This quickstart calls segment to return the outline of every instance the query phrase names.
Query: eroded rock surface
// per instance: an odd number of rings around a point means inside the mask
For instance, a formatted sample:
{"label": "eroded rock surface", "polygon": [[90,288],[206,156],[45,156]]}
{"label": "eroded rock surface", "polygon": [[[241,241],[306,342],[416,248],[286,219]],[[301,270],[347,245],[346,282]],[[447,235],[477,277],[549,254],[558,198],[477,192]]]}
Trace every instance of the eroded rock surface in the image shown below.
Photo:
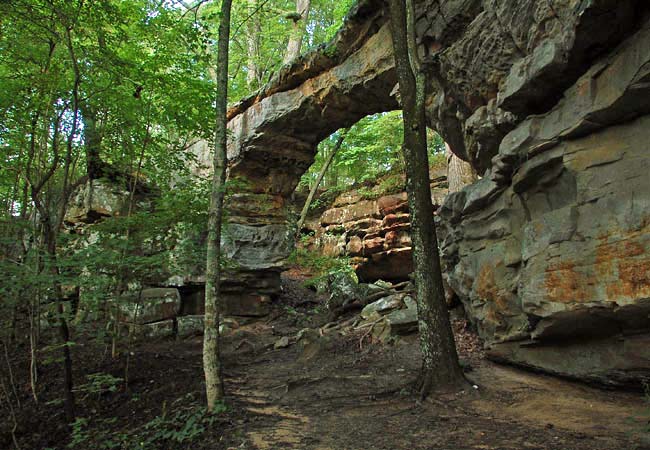
{"label": "eroded rock surface", "polygon": [[418,38],[434,84],[431,93],[429,117],[433,126],[442,133],[454,152],[463,159],[472,163],[481,176],[489,167],[502,138],[527,116],[548,111],[561,97],[563,92],[599,57],[605,54],[640,26],[647,3],[639,0],[599,0],[578,2],[573,0],[526,0],[514,2],[501,0],[421,0],[415,2]]}
{"label": "eroded rock surface", "polygon": [[[490,345],[493,358],[564,375],[609,384],[627,384],[650,375],[650,349],[647,345],[650,315],[650,181],[646,170],[650,132],[650,25],[647,21],[619,45],[613,34],[607,41],[610,51],[584,68],[582,75],[562,93],[562,98],[544,114],[530,115],[503,138],[483,180],[448,197],[439,212],[442,253],[448,282],[460,296],[483,337]],[[611,28],[616,31],[626,22],[627,12],[614,21]],[[633,7],[635,2],[616,2],[615,11]],[[553,83],[546,88],[551,96]]]}
{"label": "eroded rock surface", "polygon": [[[406,192],[384,195],[377,194],[381,186],[380,184],[367,191],[354,190],[341,194],[334,202],[331,208],[326,210],[321,216],[308,222],[306,228],[312,232],[313,236],[308,244],[309,248],[332,257],[346,256],[351,258],[360,281],[369,282],[381,279],[395,281],[408,279],[413,270],[410,231],[410,220]],[[430,172],[433,207],[439,206],[447,193],[447,167],[435,167]]]}
{"label": "eroded rock surface", "polygon": [[[397,109],[397,102],[390,94],[396,83],[390,35],[381,1],[362,1],[353,8],[344,26],[328,46],[312,51],[281,70],[278,76],[260,92],[230,109],[228,126],[232,136],[228,143],[229,177],[241,181],[241,187],[228,204],[229,214],[223,250],[243,271],[255,271],[264,277],[273,279],[278,290],[268,293],[272,296],[279,292],[279,273],[292,247],[293,234],[289,232],[287,216],[290,208],[290,198],[302,175],[313,162],[318,143],[339,128],[352,125],[367,115]],[[248,286],[247,292],[257,292]]]}

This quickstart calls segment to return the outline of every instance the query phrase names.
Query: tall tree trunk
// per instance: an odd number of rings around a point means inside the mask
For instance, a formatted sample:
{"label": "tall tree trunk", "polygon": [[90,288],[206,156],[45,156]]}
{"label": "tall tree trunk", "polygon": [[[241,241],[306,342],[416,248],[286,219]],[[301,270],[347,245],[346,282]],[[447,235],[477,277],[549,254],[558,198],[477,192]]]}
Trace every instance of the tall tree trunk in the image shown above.
{"label": "tall tree trunk", "polygon": [[[73,28],[70,26],[65,29],[66,44],[74,72],[74,82],[72,90],[72,107],[70,111],[72,117],[72,121],[66,141],[66,150],[63,156],[63,168],[58,204],[51,205],[51,200],[53,196],[52,187],[48,186],[60,164],[61,160],[59,145],[59,138],[62,114],[57,115],[51,125],[53,129],[53,135],[51,140],[52,162],[37,182],[30,176],[30,168],[35,157],[36,140],[33,132],[28,157],[27,169],[25,173],[30,187],[32,201],[38,213],[42,228],[42,247],[47,258],[47,268],[52,278],[52,293],[51,297],[57,304],[59,328],[63,351],[64,391],[65,396],[64,410],[69,423],[75,420],[75,404],[73,388],[72,360],[70,349],[70,333],[63,305],[63,293],[57,256],[57,244],[59,231],[62,225],[71,191],[70,179],[73,168],[73,157],[74,143],[77,137],[79,114],[79,89],[81,81],[81,75],[73,44],[72,33]],[[38,110],[33,120],[32,132],[36,129],[35,125],[39,119]],[[43,188],[50,188],[49,195],[44,195]],[[38,323],[39,314],[37,309],[35,319]]]}
{"label": "tall tree trunk", "polygon": [[43,224],[44,244],[48,259],[48,268],[53,280],[53,296],[57,306],[58,326],[60,338],[62,343],[63,361],[64,395],[64,410],[68,423],[72,423],[75,419],[75,402],[73,388],[73,367],[70,349],[70,334],[63,302],[64,297],[62,288],[59,278],[60,274],[58,268],[57,253],[58,221],[52,222],[48,216]]}
{"label": "tall tree trunk", "polygon": [[406,0],[389,0],[392,37],[404,119],[404,142],[403,149],[406,168],[406,185],[410,212],[418,312],[418,320],[422,358],[422,369],[417,388],[424,399],[433,388],[452,387],[465,381],[460,367],[445,300],[431,197],[426,136],[424,90],[424,74],[420,69],[414,49],[415,43],[412,26],[408,26]]}
{"label": "tall tree trunk", "polygon": [[220,247],[227,159],[227,116],[228,71],[229,49],[230,20],[232,0],[222,0],[221,15],[219,29],[217,66],[217,87],[214,166],[214,171],[210,202],[206,266],[205,315],[203,357],[204,371],[206,383],[207,406],[209,411],[213,411],[218,403],[223,400],[224,392],[219,343],[219,325],[221,308],[220,291],[220,278],[221,274],[220,263],[221,251]]}
{"label": "tall tree trunk", "polygon": [[452,153],[449,145],[445,143],[448,172],[447,178],[449,186],[448,191],[450,194],[461,190],[466,186],[472,183],[478,179],[476,173],[470,164],[460,159],[459,157]]}
{"label": "tall tree trunk", "polygon": [[297,234],[298,236],[305,221],[311,204],[320,184],[339,150],[341,147],[348,133],[348,129],[344,129],[341,133],[332,151],[328,156],[315,182],[310,191],[302,210],[297,226]]}
{"label": "tall tree trunk", "polygon": [[103,174],[103,162],[100,155],[102,138],[97,126],[97,117],[96,113],[88,103],[81,103],[81,114],[83,122],[84,143],[86,152],[86,156],[87,174],[90,180],[101,178]]}
{"label": "tall tree trunk", "polygon": [[284,64],[288,64],[300,55],[302,44],[306,29],[311,4],[311,0],[296,0],[296,17],[292,18],[293,22],[293,26],[284,60]]}
{"label": "tall tree trunk", "polygon": [[254,88],[259,87],[260,77],[258,63],[260,52],[259,45],[260,47],[261,25],[259,15],[255,13],[257,6],[257,0],[248,0],[248,6],[250,17],[248,28],[247,44],[248,46],[247,73],[247,83],[249,87]]}

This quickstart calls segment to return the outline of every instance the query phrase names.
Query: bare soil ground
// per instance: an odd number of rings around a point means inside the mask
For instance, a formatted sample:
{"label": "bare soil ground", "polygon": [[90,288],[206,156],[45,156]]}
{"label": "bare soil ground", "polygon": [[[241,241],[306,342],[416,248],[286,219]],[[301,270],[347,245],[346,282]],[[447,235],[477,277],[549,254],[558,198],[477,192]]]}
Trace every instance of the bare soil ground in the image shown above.
{"label": "bare soil ground", "polygon": [[[484,359],[478,340],[459,319],[454,322],[461,358],[468,367],[467,379],[479,389],[469,386],[465,392],[433,396],[421,404],[410,392],[410,385],[418,374],[419,354],[416,336],[404,336],[389,344],[372,343],[362,330],[342,335],[335,331],[316,339],[294,341],[300,330],[324,325],[325,317],[313,304],[314,294],[300,286],[299,280],[285,279],[285,293],[270,318],[245,323],[224,338],[224,362],[229,409],[218,417],[208,430],[189,443],[162,447],[168,449],[289,449],[312,450],[419,449],[464,450],[468,449],[607,450],[650,449],[645,413],[650,407],[641,394],[601,390],[580,384],[497,365]],[[188,394],[198,403],[203,401],[201,338],[141,344],[132,349],[129,389],[79,398],[79,416],[90,418],[90,438],[83,448],[99,448],[94,439],[106,439],[106,434],[99,433],[99,424],[117,434],[181,406]],[[22,377],[19,387],[24,404],[17,433],[22,448],[65,448],[70,439],[58,405],[45,405],[61,391],[56,364],[44,368],[41,406],[35,407]],[[89,342],[75,347],[76,375],[81,381],[84,374],[102,372],[122,376],[125,359],[114,361],[104,357],[97,346]],[[0,428],[0,448],[12,448],[7,410],[0,409],[4,423]],[[274,345],[283,336],[291,337],[289,347],[275,349]],[[15,359],[23,354],[16,349]],[[142,448],[134,441],[132,448]]]}

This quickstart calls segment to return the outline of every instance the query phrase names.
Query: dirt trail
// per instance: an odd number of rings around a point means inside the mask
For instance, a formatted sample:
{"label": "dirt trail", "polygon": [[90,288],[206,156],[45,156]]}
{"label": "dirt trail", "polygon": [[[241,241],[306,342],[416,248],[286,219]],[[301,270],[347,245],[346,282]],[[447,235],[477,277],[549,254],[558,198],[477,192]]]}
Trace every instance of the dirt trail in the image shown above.
{"label": "dirt trail", "polygon": [[[317,331],[327,320],[313,293],[301,287],[299,281],[285,280],[284,294],[269,317],[255,320],[240,319],[240,326],[222,337],[228,410],[188,446],[164,446],[165,450],[255,450],[413,450],[417,449],[460,450],[650,450],[648,423],[650,405],[641,394],[604,391],[575,383],[494,364],[485,360],[477,337],[467,331],[462,320],[453,321],[460,357],[468,369],[467,378],[479,388],[452,395],[436,395],[420,404],[408,389],[418,374],[420,359],[417,336],[403,336],[388,344],[373,343],[363,330],[353,331],[342,329],[322,334]],[[99,396],[80,397],[80,417],[91,417],[90,437],[95,436],[99,444],[109,435],[135,429],[166,413],[203,404],[202,337],[142,343],[132,350],[129,392],[119,391]],[[42,377],[51,384],[42,387],[42,405],[22,417],[18,434],[25,444],[21,448],[66,448],[70,438],[60,408],[51,403],[60,390],[57,367],[52,365]],[[108,373],[118,377],[123,375],[125,360],[101,359],[101,350],[90,342],[75,347],[79,384],[90,373]],[[4,434],[5,446],[0,440],[0,448],[10,448],[10,435]],[[26,385],[23,397],[27,403],[29,390]],[[20,366],[26,374],[27,360]]]}
{"label": "dirt trail", "polygon": [[267,396],[261,391],[254,391],[240,390],[234,389],[234,394],[243,398],[252,405],[247,407],[248,411],[257,416],[268,416],[271,420],[271,426],[268,428],[254,429],[246,433],[252,445],[261,450],[280,448],[291,448],[300,444],[310,427],[310,422],[308,418],[288,412],[279,406],[274,404],[271,398]]}
{"label": "dirt trail", "polygon": [[[311,295],[289,279],[280,311],[268,321],[243,326],[225,340],[225,363],[234,401],[246,409],[251,416],[238,426],[241,439],[237,448],[318,450],[413,449],[467,450],[471,449],[500,450],[536,449],[541,450],[617,450],[650,449],[643,417],[649,407],[641,395],[601,390],[563,380],[497,365],[485,360],[475,338],[458,321],[455,326],[461,358],[472,368],[466,377],[477,386],[457,395],[435,396],[423,403],[418,403],[408,389],[418,372],[420,358],[416,336],[406,336],[389,345],[366,343],[360,347],[358,335],[333,333],[296,341],[295,336],[304,328],[316,328],[323,319],[310,309],[295,306]],[[291,338],[288,348],[274,348],[274,343],[284,336]]]}
{"label": "dirt trail", "polygon": [[[291,321],[279,320],[242,327],[236,334],[226,339],[226,364],[232,396],[250,413],[250,419],[238,426],[242,437],[237,448],[322,450],[411,449],[467,450],[471,449],[606,450],[650,449],[643,431],[643,410],[649,408],[639,394],[604,391],[547,376],[537,375],[485,361],[482,356],[461,351],[461,358],[470,362],[473,370],[466,375],[478,388],[456,395],[436,396],[420,405],[408,391],[409,383],[416,378],[419,362],[418,344],[415,336],[405,336],[392,345],[368,345],[359,350],[358,336],[326,336],[306,345],[296,342],[287,348],[275,349],[272,344],[282,336],[294,336],[310,318],[299,313]],[[253,345],[245,352],[235,350],[243,338]]]}

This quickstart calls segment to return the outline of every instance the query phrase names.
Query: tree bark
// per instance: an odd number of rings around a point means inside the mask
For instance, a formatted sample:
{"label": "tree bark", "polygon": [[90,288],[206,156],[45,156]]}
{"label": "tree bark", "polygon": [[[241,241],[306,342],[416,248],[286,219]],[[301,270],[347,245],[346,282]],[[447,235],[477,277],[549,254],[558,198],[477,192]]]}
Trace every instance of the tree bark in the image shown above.
{"label": "tree bark", "polygon": [[446,155],[448,166],[448,175],[447,177],[449,186],[448,191],[450,194],[461,190],[466,186],[471,184],[478,179],[476,173],[470,164],[462,160],[457,156],[452,153],[449,145],[445,143],[446,149]]}
{"label": "tree bark", "polygon": [[260,48],[261,25],[259,15],[254,13],[257,6],[257,0],[248,0],[248,8],[251,15],[248,26],[248,32],[247,41],[248,49],[247,72],[247,83],[249,87],[254,88],[259,87],[260,78],[258,62],[260,55]]}
{"label": "tree bark", "polygon": [[[57,311],[59,318],[59,332],[61,340],[63,343],[63,353],[64,390],[65,396],[64,409],[68,423],[72,423],[75,419],[76,415],[75,410],[75,400],[73,388],[73,366],[70,348],[70,333],[67,320],[65,314],[63,299],[63,294],[60,283],[57,282],[55,286],[56,291]],[[54,238],[47,241],[48,252],[53,259],[51,269],[52,273],[55,278],[59,277],[58,267],[56,261],[56,235],[53,231]]]}
{"label": "tree bark", "polygon": [[296,0],[296,12],[300,15],[300,19],[293,20],[293,26],[284,60],[284,64],[290,63],[300,55],[304,36],[306,31],[306,27],[309,15],[311,3],[311,0]]}
{"label": "tree bark", "polygon": [[102,138],[97,126],[97,120],[96,113],[88,103],[81,103],[81,114],[83,122],[84,142],[86,153],[86,159],[87,173],[90,180],[101,178],[103,175],[103,162],[100,155]]}
{"label": "tree bark", "polygon": [[305,221],[311,204],[321,182],[339,150],[341,147],[348,133],[348,129],[343,130],[336,143],[332,151],[325,162],[312,188],[304,205],[297,225],[297,229],[296,233],[299,235],[302,227]]}
{"label": "tree bark", "polygon": [[210,202],[206,266],[205,314],[203,356],[203,361],[206,384],[207,408],[212,413],[219,402],[223,401],[224,393],[222,370],[220,358],[220,346],[219,325],[221,308],[220,291],[220,261],[221,251],[220,247],[227,159],[227,116],[228,70],[229,48],[230,22],[232,0],[222,0],[221,15],[219,29],[217,67],[217,86],[214,165],[214,170]]}
{"label": "tree bark", "polygon": [[445,300],[431,197],[426,136],[426,126],[424,94],[424,74],[420,69],[414,49],[415,43],[412,26],[408,26],[406,0],[389,0],[392,37],[404,119],[404,142],[403,149],[406,168],[406,185],[410,212],[418,312],[418,321],[422,358],[422,368],[417,387],[421,396],[426,397],[434,387],[438,389],[455,387],[464,381],[458,358]]}

